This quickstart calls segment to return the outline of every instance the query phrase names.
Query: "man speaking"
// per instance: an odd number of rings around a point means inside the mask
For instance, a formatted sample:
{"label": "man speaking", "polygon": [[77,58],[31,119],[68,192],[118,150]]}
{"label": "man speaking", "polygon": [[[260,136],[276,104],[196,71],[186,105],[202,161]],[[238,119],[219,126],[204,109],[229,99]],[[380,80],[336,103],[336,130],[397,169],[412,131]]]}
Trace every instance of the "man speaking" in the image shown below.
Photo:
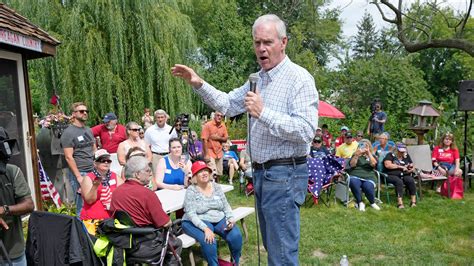
{"label": "man speaking", "polygon": [[314,80],[307,70],[293,63],[284,53],[288,41],[284,22],[275,15],[270,14],[258,17],[252,28],[254,50],[261,69],[258,73],[259,77],[256,94],[250,91],[250,81],[241,87],[235,89],[227,94],[214,88],[199,77],[192,68],[182,65],[175,65],[172,69],[172,74],[183,79],[193,87],[195,92],[200,95],[205,103],[228,116],[234,116],[247,111],[252,117],[249,123],[251,133],[248,137],[254,172],[254,184],[258,214],[263,243],[268,253],[268,265],[298,265],[298,244],[300,236],[300,206],[304,201],[307,189],[308,175],[306,156],[318,122],[317,110],[318,96]]}

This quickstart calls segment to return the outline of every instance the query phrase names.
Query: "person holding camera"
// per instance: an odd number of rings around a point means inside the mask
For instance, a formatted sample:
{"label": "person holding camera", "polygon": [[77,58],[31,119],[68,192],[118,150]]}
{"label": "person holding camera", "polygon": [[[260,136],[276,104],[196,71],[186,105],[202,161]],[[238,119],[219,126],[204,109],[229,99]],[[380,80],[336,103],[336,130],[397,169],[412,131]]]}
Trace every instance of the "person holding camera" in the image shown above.
{"label": "person holding camera", "polygon": [[97,226],[100,221],[111,217],[110,206],[112,195],[115,189],[123,183],[122,179],[117,177],[116,173],[111,170],[111,164],[112,162],[110,154],[104,149],[98,149],[94,155],[94,169],[84,177],[80,185],[84,202],[84,204],[80,214],[80,220],[82,220],[89,234],[95,235]]}
{"label": "person holding camera", "polygon": [[12,155],[12,150],[18,145],[16,139],[10,139],[3,127],[0,127],[0,145],[9,149],[0,149],[0,240],[4,245],[8,256],[14,265],[27,265],[25,253],[25,244],[22,226],[21,216],[30,213],[34,210],[34,204],[32,199],[30,190],[22,171],[18,166],[8,163]]}
{"label": "person holding camera", "polygon": [[387,121],[387,117],[386,113],[382,111],[382,105],[380,101],[374,101],[371,105],[371,109],[372,113],[370,118],[369,121],[368,131],[367,133],[371,136],[373,136],[381,133],[385,131],[384,129],[384,125]]}
{"label": "person holding camera", "polygon": [[356,200],[356,207],[361,211],[365,211],[365,204],[362,200],[361,190],[363,191],[370,204],[370,206],[376,210],[380,210],[380,207],[375,202],[375,190],[377,179],[374,171],[377,161],[373,155],[372,145],[369,140],[363,138],[354,154],[351,158],[349,163],[350,167],[347,172],[350,176],[349,186]]}
{"label": "person holding camera", "polygon": [[186,192],[184,203],[185,213],[183,218],[182,227],[185,233],[196,239],[200,244],[202,253],[204,258],[210,266],[218,266],[217,241],[214,234],[217,234],[228,243],[234,265],[239,265],[239,261],[243,242],[241,233],[234,220],[232,210],[220,186],[212,181],[211,175],[212,171],[203,161],[195,161],[192,165],[193,184],[189,186]]}
{"label": "person holding camera", "polygon": [[405,144],[401,143],[396,143],[396,152],[392,152],[387,154],[383,162],[384,164],[384,171],[387,175],[387,182],[393,184],[396,190],[398,204],[397,207],[402,210],[404,207],[403,201],[404,185],[407,187],[411,198],[410,207],[416,207],[416,185],[413,176],[415,170],[411,159],[407,152]]}

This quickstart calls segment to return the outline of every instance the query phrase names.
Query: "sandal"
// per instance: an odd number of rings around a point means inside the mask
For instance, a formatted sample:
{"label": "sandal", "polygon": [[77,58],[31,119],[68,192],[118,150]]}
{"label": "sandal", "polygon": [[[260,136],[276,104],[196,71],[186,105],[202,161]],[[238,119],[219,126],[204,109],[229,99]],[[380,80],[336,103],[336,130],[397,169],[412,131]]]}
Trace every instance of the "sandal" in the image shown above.
{"label": "sandal", "polygon": [[416,207],[416,202],[411,202],[410,205],[410,207]]}
{"label": "sandal", "polygon": [[405,208],[403,204],[398,204],[397,207],[399,209],[404,209]]}

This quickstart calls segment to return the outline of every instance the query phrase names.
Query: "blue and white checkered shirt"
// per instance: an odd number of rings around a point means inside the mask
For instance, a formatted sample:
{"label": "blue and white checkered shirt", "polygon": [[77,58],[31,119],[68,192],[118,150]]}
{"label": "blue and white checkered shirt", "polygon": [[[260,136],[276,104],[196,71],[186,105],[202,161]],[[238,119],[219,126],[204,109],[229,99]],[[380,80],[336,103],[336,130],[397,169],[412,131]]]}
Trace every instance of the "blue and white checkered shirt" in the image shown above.
{"label": "blue and white checkered shirt", "polygon": [[[252,161],[262,163],[269,160],[304,156],[308,153],[310,144],[316,130],[318,122],[318,93],[316,89],[314,79],[307,70],[293,63],[289,58],[285,57],[283,61],[268,72],[261,69],[258,73],[260,78],[257,84],[257,88],[261,95],[264,105],[263,111],[258,119],[252,118],[250,123],[251,131],[250,145]],[[195,90],[209,106],[231,117],[246,112],[243,99],[250,88],[248,80],[244,85],[231,91],[228,94],[218,90],[206,82],[202,87]]]}

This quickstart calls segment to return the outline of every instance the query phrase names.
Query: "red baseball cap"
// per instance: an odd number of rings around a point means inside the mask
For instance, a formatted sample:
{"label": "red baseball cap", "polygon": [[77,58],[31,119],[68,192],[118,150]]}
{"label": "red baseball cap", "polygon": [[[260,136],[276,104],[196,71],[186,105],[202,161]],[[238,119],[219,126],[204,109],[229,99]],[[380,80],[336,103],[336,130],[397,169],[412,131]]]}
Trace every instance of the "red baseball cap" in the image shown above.
{"label": "red baseball cap", "polygon": [[212,171],[213,170],[209,167],[207,165],[204,161],[197,161],[192,164],[191,171],[193,176],[203,169],[208,169],[211,173]]}

